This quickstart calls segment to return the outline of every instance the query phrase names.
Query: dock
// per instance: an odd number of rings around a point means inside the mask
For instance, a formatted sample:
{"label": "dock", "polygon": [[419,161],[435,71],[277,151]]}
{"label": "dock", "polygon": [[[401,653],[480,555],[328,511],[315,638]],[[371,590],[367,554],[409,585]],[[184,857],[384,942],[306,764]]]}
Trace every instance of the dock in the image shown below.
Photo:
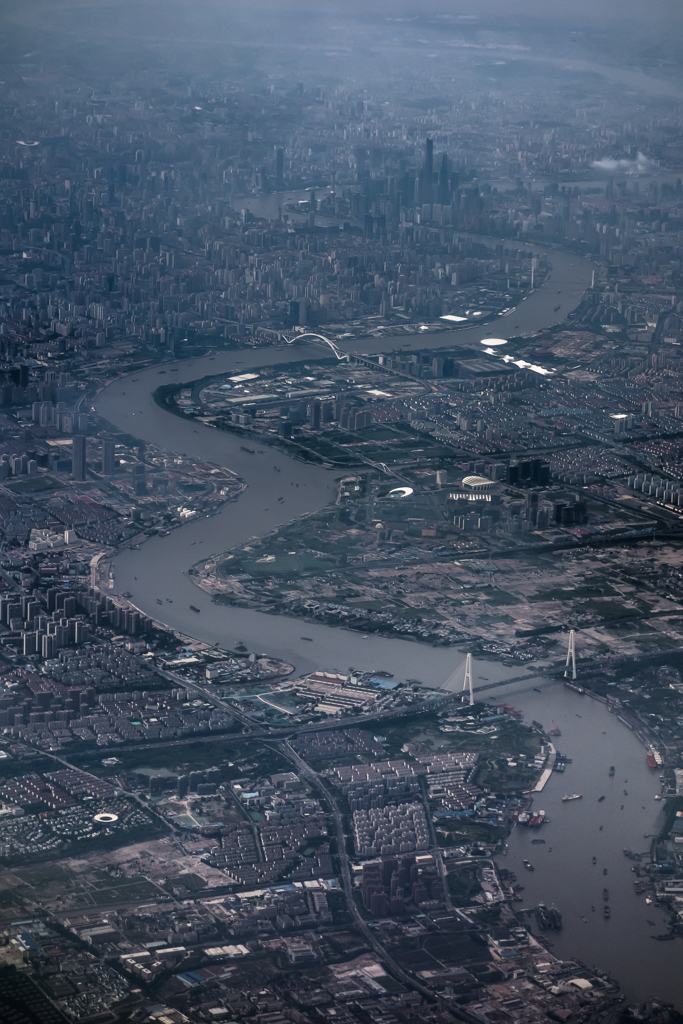
{"label": "dock", "polygon": [[531,791],[533,793],[541,792],[552,775],[557,756],[557,752],[556,749],[552,743],[550,743],[550,751],[547,763],[547,767],[545,768],[536,784]]}

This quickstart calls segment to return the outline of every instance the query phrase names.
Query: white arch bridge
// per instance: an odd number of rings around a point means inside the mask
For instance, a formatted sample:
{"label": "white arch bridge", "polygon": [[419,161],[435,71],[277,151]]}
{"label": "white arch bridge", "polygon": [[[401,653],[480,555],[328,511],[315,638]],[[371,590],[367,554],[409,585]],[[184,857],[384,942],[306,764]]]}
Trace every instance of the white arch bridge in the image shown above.
{"label": "white arch bridge", "polygon": [[349,353],[341,351],[334,342],[323,335],[315,332],[306,332],[293,335],[292,337],[283,336],[283,341],[284,339],[289,346],[301,340],[312,339],[322,343],[330,348],[339,361],[349,361]]}

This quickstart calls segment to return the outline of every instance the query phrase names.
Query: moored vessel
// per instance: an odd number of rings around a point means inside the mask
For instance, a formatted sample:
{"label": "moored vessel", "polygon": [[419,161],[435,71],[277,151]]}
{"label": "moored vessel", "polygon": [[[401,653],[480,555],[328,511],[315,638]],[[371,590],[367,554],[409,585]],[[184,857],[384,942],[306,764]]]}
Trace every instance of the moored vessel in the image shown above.
{"label": "moored vessel", "polygon": [[543,903],[539,903],[535,910],[536,921],[539,927],[543,930],[561,930],[562,926],[562,917],[559,911],[553,907],[549,908]]}
{"label": "moored vessel", "polygon": [[649,747],[646,756],[648,766],[653,770],[663,765],[663,761],[660,752],[653,747]]}
{"label": "moored vessel", "polygon": [[582,799],[582,794],[575,794],[570,795],[566,795],[561,798],[563,802],[569,802]]}

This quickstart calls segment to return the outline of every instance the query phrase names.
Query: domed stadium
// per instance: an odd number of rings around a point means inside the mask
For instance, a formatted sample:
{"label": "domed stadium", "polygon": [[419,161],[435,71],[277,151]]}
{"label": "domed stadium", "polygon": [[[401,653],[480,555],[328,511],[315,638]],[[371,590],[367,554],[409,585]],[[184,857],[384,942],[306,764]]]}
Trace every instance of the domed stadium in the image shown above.
{"label": "domed stadium", "polygon": [[462,483],[463,487],[473,492],[479,493],[484,493],[491,490],[494,485],[493,481],[485,477],[476,475],[471,475],[463,478]]}

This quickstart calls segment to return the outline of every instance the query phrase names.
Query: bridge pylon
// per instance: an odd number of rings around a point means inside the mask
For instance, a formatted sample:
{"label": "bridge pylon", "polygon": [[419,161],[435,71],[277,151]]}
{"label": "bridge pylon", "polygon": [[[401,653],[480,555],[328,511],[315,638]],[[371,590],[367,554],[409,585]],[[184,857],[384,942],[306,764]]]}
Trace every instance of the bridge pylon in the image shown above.
{"label": "bridge pylon", "polygon": [[576,680],[577,676],[576,669],[575,646],[575,632],[572,628],[570,632],[569,637],[566,661],[564,677],[568,679],[569,668],[571,662],[571,679]]}
{"label": "bridge pylon", "polygon": [[466,694],[469,693],[469,702],[470,706],[474,705],[474,701],[472,677],[472,657],[471,653],[468,653],[466,658],[465,669],[462,691],[462,699],[466,701]]}

